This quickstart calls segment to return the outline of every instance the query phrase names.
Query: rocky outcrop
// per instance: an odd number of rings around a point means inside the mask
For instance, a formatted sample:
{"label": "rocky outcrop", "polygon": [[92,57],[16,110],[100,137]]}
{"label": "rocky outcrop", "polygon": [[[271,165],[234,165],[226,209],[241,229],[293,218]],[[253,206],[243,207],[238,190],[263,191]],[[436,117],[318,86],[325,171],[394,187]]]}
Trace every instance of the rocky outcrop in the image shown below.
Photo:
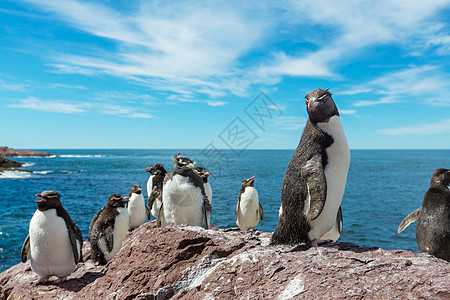
{"label": "rocky outcrop", "polygon": [[[154,223],[146,223],[137,228],[128,236],[116,257],[106,266],[94,266],[90,260],[80,265],[64,283],[43,285],[36,285],[37,275],[32,273],[29,262],[14,266],[0,275],[0,299],[197,299],[398,299],[450,299],[450,263],[425,254],[418,254],[402,250],[387,251],[376,247],[361,247],[348,243],[331,243],[316,249],[303,246],[270,246],[270,233],[255,231],[223,230],[206,230],[194,227],[178,227],[156,228]],[[90,244],[84,243],[84,252],[87,259]]]}
{"label": "rocky outcrop", "polygon": [[55,155],[47,152],[36,151],[32,150],[19,150],[7,147],[0,147],[0,157],[10,157],[25,156],[29,157],[30,156],[34,156],[43,157],[52,156]]}
{"label": "rocky outcrop", "polygon": [[24,164],[19,162],[13,161],[3,157],[0,157],[0,173],[3,171],[16,171],[31,172],[31,171],[23,169],[18,169]]}

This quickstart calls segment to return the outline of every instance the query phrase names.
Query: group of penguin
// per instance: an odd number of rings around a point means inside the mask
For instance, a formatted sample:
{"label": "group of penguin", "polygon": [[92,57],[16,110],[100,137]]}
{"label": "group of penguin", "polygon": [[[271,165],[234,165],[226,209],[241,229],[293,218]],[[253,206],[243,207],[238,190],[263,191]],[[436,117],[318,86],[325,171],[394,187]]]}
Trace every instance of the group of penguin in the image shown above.
{"label": "group of penguin", "polygon": [[[298,146],[287,167],[282,184],[278,224],[271,238],[271,244],[295,244],[304,243],[316,247],[320,244],[338,240],[342,231],[343,222],[341,204],[345,188],[350,160],[350,151],[337,107],[328,89],[316,89],[306,94],[305,101],[308,118]],[[124,198],[119,194],[112,195],[105,206],[94,217],[90,226],[88,239],[91,244],[91,257],[94,262],[105,265],[119,250],[128,231],[150,219],[150,212],[157,220],[158,226],[164,227],[169,224],[199,226],[209,230],[210,226],[212,191],[208,179],[209,173],[202,167],[193,168],[195,163],[188,158],[179,154],[173,158],[175,164],[168,174],[160,162],[147,170],[151,175],[147,183],[148,201],[146,207],[140,186],[134,185],[129,196]],[[79,229],[62,206],[57,191],[48,191],[38,195],[38,209],[31,220],[29,234],[22,248],[22,261],[25,262],[30,254],[31,267],[40,277],[39,282],[45,282],[52,274],[62,280],[74,270],[77,263],[82,260],[81,253],[82,237]],[[417,220],[416,239],[420,251],[450,261],[450,169],[436,169],[421,207],[406,217],[398,228],[398,234],[411,223]],[[243,181],[236,208],[235,219],[239,229],[255,228],[264,215],[252,177]]]}
{"label": "group of penguin", "polygon": [[[164,227],[168,225],[181,225],[198,226],[209,230],[210,226],[212,191],[208,178],[209,174],[204,167],[194,168],[194,162],[178,153],[173,159],[175,163],[171,172],[167,173],[162,164],[158,163],[145,170],[151,174],[147,183],[148,201],[146,206],[140,185],[133,185],[128,197],[124,197],[120,194],[114,194],[110,196],[105,206],[95,214],[90,224],[88,240],[91,247],[91,258],[94,263],[104,265],[118,253],[128,232],[138,227],[150,219],[150,213],[154,216],[159,227]],[[55,191],[45,191],[35,196],[40,200],[35,201],[38,207],[30,222],[29,233],[22,247],[21,256],[22,262],[26,262],[29,255],[32,270],[39,275],[39,283],[46,283],[51,276],[57,276],[59,283],[73,272],[78,262],[82,262],[81,247],[83,243],[82,235],[79,228],[62,205],[60,199],[61,195]],[[240,229],[248,229],[256,227],[259,222],[259,218],[263,219],[263,209],[259,201],[258,194],[254,186],[255,177],[243,180],[236,208],[236,223]]]}

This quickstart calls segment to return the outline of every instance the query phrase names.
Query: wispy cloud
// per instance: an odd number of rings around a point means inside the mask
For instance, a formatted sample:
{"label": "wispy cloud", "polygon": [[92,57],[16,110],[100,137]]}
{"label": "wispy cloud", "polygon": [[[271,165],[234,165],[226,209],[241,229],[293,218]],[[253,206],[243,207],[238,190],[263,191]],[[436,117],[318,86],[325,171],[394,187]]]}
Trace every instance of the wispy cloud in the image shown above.
{"label": "wispy cloud", "polygon": [[75,89],[84,90],[88,90],[88,88],[83,86],[77,85],[73,85],[57,83],[53,83],[49,85],[54,88],[62,88]]}
{"label": "wispy cloud", "polygon": [[435,134],[450,133],[450,119],[446,119],[440,122],[422,124],[406,126],[399,127],[379,130],[380,133],[386,135],[400,136],[403,135],[430,135]]}
{"label": "wispy cloud", "polygon": [[[213,2],[188,1],[172,2],[162,1],[142,2],[132,10],[120,11],[106,4],[72,0],[49,1],[39,0],[24,0],[69,26],[94,36],[108,39],[115,44],[115,49],[105,49],[101,55],[75,53],[71,51],[52,53],[49,62],[55,72],[93,76],[104,74],[121,78],[157,90],[177,93],[184,97],[188,95],[202,94],[212,98],[222,97],[230,93],[239,96],[245,96],[253,85],[272,85],[282,80],[283,76],[327,77],[339,78],[337,67],[364,54],[365,49],[380,45],[392,44],[412,52],[418,49],[439,47],[438,55],[448,53],[449,39],[444,26],[439,23],[439,14],[450,2],[442,0],[418,1],[384,1],[356,3],[352,1],[285,1],[282,5],[266,3],[254,3],[248,5],[239,1]],[[291,40],[294,33],[297,40],[292,42],[305,46],[281,50],[270,45]],[[249,60],[243,60],[253,51],[260,53]]]}
{"label": "wispy cloud", "polygon": [[387,74],[356,87],[355,91],[359,90],[363,92],[369,89],[373,94],[377,94],[382,97],[377,100],[362,100],[354,103],[354,106],[367,106],[392,103],[397,102],[410,102],[415,99],[428,105],[443,106],[450,106],[450,101],[447,90],[450,85],[450,77],[441,67],[430,65],[425,65],[421,66],[411,66],[405,69]]}
{"label": "wispy cloud", "polygon": [[136,112],[136,108],[127,107],[119,105],[100,103],[80,103],[71,101],[57,100],[42,100],[36,97],[28,97],[28,98],[20,100],[16,103],[10,104],[9,107],[22,108],[39,111],[59,113],[75,114],[91,112],[110,115],[115,115],[123,117],[138,118],[155,118],[151,114],[140,112]]}
{"label": "wispy cloud", "polygon": [[274,124],[282,129],[289,130],[298,130],[304,127],[307,120],[308,119],[300,117],[292,116],[281,116],[274,119]]}
{"label": "wispy cloud", "polygon": [[340,114],[347,115],[352,115],[356,113],[356,110],[346,110],[340,109],[339,112]]}
{"label": "wispy cloud", "polygon": [[6,90],[13,91],[17,91],[21,92],[26,91],[29,86],[28,84],[14,83],[8,83],[0,80],[0,88]]}
{"label": "wispy cloud", "polygon": [[210,106],[216,107],[225,105],[227,103],[223,101],[215,101],[207,100],[206,103]]}

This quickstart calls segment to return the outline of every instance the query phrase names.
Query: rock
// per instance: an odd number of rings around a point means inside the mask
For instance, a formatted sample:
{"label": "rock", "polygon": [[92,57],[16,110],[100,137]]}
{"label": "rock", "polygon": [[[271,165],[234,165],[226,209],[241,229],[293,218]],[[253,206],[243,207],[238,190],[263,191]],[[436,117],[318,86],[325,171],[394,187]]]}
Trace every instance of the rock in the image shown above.
{"label": "rock", "polygon": [[[253,230],[241,231],[234,229],[205,230],[197,227],[178,227],[156,228],[153,221],[142,225],[130,233],[116,257],[105,266],[94,266],[90,260],[79,266],[66,282],[58,284],[36,285],[38,277],[31,271],[29,262],[11,267],[0,275],[0,299],[167,299],[250,299],[364,299],[450,299],[450,263],[426,254],[419,254],[403,250],[388,251],[374,247],[360,247],[346,242],[330,243],[318,248],[307,248],[303,245],[295,246],[270,246],[270,233]],[[84,257],[88,258],[89,244],[84,242]]]}
{"label": "rock", "polygon": [[24,164],[22,163],[10,160],[6,158],[2,157],[0,157],[0,173],[3,171],[16,171],[27,172],[31,172],[31,171],[24,169],[17,169],[19,168]]}
{"label": "rock", "polygon": [[8,157],[27,156],[35,156],[42,157],[53,156],[55,155],[47,152],[36,151],[32,150],[19,150],[7,147],[0,147],[0,157]]}

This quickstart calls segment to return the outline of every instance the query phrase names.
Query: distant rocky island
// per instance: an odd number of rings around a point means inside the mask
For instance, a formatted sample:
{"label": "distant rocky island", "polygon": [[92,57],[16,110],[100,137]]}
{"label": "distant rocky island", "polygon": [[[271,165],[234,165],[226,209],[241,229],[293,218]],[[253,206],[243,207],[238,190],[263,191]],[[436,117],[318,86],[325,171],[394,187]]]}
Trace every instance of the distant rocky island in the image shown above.
{"label": "distant rocky island", "polygon": [[36,151],[32,150],[20,150],[7,147],[3,146],[4,147],[0,147],[0,157],[14,157],[23,156],[28,157],[32,156],[43,157],[51,156],[55,155],[47,152]]}
{"label": "distant rocky island", "polygon": [[4,171],[13,171],[32,172],[25,169],[21,169],[23,163],[22,163],[5,158],[7,157],[44,157],[53,156],[54,154],[49,153],[45,152],[30,150],[20,150],[7,147],[0,147],[0,173]]}

